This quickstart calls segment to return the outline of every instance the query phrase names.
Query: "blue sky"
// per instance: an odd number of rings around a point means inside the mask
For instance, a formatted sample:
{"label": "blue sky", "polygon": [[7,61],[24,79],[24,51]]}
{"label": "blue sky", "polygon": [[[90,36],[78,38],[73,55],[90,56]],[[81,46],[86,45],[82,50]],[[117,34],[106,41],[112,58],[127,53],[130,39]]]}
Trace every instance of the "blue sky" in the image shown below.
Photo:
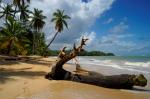
{"label": "blue sky", "polygon": [[[117,0],[112,6],[112,8],[108,11],[101,16],[103,17],[98,18],[96,21],[94,26],[93,27],[94,30],[95,28],[98,33],[100,29],[96,28],[99,27],[97,26],[104,27],[104,29],[107,27],[112,27],[115,23],[119,22],[124,18],[126,18],[127,24],[129,24],[131,28],[130,27],[130,32],[137,34],[137,38],[139,35],[141,39],[141,37],[149,36],[150,38],[150,12],[149,14],[150,8],[150,0]],[[113,18],[114,21],[110,24],[106,26],[102,25],[103,21],[110,19],[108,18]]]}
{"label": "blue sky", "polygon": [[[111,35],[110,31],[109,30],[113,27],[117,25],[121,22],[122,22],[129,27],[125,29],[121,32],[123,33],[119,33],[119,30],[117,35],[122,35],[126,36],[127,35],[131,35],[123,38],[125,39],[121,39],[118,41],[124,41],[128,43],[132,43],[130,47],[126,49],[124,46],[125,50],[128,50],[129,49],[129,51],[119,50],[118,49],[117,45],[114,44],[114,46],[112,50],[108,50],[118,54],[119,55],[150,55],[150,16],[150,12],[149,14],[150,8],[150,0],[116,0],[112,5],[110,10],[105,12],[101,17],[97,19],[95,23],[91,28],[92,31],[93,29],[96,33],[96,36],[100,38],[103,36],[110,35]],[[107,50],[110,48],[108,47],[107,47],[103,50]],[[130,48],[131,48],[133,50],[130,50]],[[136,47],[134,48],[131,47]]]}
{"label": "blue sky", "polygon": [[[61,9],[65,10],[65,14],[67,14],[71,16],[71,20],[68,21],[69,29],[70,30],[64,29],[64,31],[58,35],[56,39],[53,43],[50,48],[53,49],[59,49],[63,47],[63,46],[67,46],[67,48],[72,48],[72,44],[75,42],[79,42],[82,36],[88,37],[90,39],[88,42],[87,46],[84,48],[87,50],[98,50],[108,52],[112,52],[116,54],[117,55],[150,55],[150,12],[149,14],[150,8],[150,0],[31,0],[30,7],[31,11],[35,8],[37,8],[43,10],[45,16],[47,16],[45,28],[44,26],[43,30],[46,36],[46,39],[47,43],[51,40],[54,35],[55,32],[54,27],[54,23],[51,23],[50,21],[52,17],[53,12],[57,9]],[[6,2],[10,2],[12,0],[2,0]]]}

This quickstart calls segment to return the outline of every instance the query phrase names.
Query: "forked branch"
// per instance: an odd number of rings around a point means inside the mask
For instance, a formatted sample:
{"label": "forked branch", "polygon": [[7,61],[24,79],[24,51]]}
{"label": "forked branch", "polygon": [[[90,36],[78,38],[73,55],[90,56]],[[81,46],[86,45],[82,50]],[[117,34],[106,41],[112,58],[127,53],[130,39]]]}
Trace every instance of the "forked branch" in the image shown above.
{"label": "forked branch", "polygon": [[66,47],[65,46],[62,50],[61,49],[59,54],[58,57],[62,59],[66,59],[67,61],[75,57],[82,51],[83,51],[83,46],[87,45],[86,44],[87,39],[88,41],[87,37],[85,40],[83,37],[80,44],[77,48],[75,42],[74,44],[73,49],[70,53],[66,54],[65,51]]}

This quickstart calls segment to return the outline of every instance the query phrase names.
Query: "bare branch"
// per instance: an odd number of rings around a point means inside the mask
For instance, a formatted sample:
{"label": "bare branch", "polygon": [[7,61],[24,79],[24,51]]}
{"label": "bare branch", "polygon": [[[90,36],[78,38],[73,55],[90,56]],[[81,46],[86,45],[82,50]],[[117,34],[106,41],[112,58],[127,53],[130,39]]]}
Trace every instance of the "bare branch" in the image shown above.
{"label": "bare branch", "polygon": [[74,42],[73,50],[77,50],[76,45]]}
{"label": "bare branch", "polygon": [[62,59],[63,58],[64,58],[66,54],[65,51],[65,49],[68,47],[63,47],[60,51],[59,55],[57,56]]}
{"label": "bare branch", "polygon": [[61,59],[66,59],[64,60],[68,61],[73,58],[77,56],[83,49],[84,44],[85,45],[87,44],[85,44],[88,39],[85,39],[83,37],[80,44],[77,48],[75,43],[74,42],[73,50],[68,54],[65,53],[65,51],[66,47],[65,47],[61,50],[60,51],[59,55],[57,56]]}

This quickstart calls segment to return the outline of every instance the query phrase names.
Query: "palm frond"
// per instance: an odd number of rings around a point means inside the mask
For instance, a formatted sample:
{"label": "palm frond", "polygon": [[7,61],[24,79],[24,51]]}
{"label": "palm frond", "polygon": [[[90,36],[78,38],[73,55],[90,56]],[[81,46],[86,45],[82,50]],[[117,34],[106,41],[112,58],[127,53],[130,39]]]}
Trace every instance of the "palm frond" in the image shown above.
{"label": "palm frond", "polygon": [[68,30],[68,25],[66,21],[64,20],[63,19],[63,23],[66,27]]}
{"label": "palm frond", "polygon": [[51,21],[52,22],[56,21],[58,19],[56,18],[52,18]]}
{"label": "palm frond", "polygon": [[63,25],[65,25],[65,26],[68,30],[68,26],[66,20],[66,19],[70,19],[72,18],[67,15],[64,15],[64,10],[61,10],[57,9],[56,12],[53,13],[53,17],[51,21],[51,22],[55,22],[55,29],[59,32],[63,31],[63,27],[64,29]]}
{"label": "palm frond", "polygon": [[65,15],[61,18],[66,19],[71,19],[71,17],[67,15]]}
{"label": "palm frond", "polygon": [[44,19],[47,17],[42,14],[44,12],[42,10],[34,9],[34,12],[32,13],[33,15],[31,22],[31,26],[35,29],[39,31],[41,29],[44,27],[45,23]]}

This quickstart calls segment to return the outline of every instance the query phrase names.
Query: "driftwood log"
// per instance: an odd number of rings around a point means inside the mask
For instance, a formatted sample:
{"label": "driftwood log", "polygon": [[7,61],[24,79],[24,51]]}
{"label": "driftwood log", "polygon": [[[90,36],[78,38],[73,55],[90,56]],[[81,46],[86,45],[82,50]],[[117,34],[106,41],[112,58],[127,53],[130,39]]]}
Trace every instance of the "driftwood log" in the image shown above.
{"label": "driftwood log", "polygon": [[66,80],[79,82],[84,83],[90,84],[98,86],[106,87],[110,88],[125,89],[130,89],[134,86],[142,86],[142,87],[147,85],[147,80],[142,74],[138,75],[132,75],[126,74],[116,75],[106,76],[96,72],[90,71],[89,71],[82,69],[81,68],[78,64],[77,69],[78,70],[74,73],[67,71],[64,68],[63,70],[63,65],[70,60],[74,58],[82,51],[83,51],[83,47],[88,39],[86,39],[82,38],[80,45],[77,48],[75,44],[74,45],[73,49],[70,53],[66,54],[65,51],[66,47],[63,48],[60,52],[58,56],[58,59],[56,63],[52,68],[50,72],[46,75],[45,76],[46,79],[55,80]]}

